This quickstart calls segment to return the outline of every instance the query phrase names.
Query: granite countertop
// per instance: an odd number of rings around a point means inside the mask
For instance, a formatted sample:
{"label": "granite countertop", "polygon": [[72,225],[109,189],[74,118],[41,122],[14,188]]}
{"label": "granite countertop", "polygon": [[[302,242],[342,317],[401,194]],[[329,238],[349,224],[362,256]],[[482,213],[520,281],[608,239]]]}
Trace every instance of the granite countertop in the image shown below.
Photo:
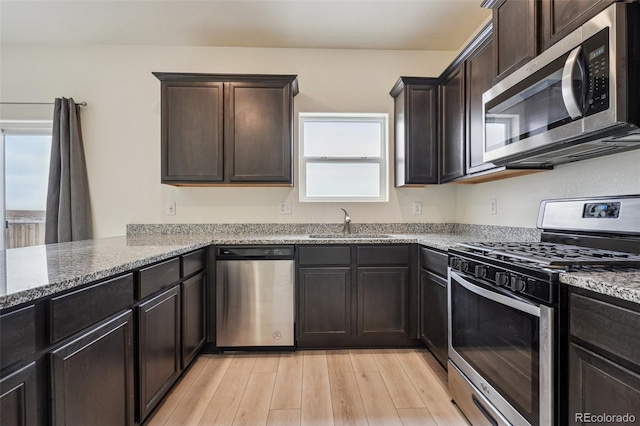
{"label": "granite countertop", "polygon": [[347,238],[310,238],[308,234],[284,234],[265,233],[261,234],[225,233],[205,234],[142,233],[125,236],[5,250],[0,252],[0,309],[4,309],[135,269],[209,245],[338,244],[388,244],[417,243],[445,251],[459,242],[486,240],[486,237],[473,234],[433,233],[403,234],[386,234],[380,238],[356,233]]}
{"label": "granite countertop", "polygon": [[134,236],[106,238],[5,250],[0,250],[0,309],[7,308],[98,280],[112,276],[200,248],[208,246],[211,242],[211,237],[202,235],[136,235]]}
{"label": "granite countertop", "polygon": [[589,290],[616,298],[640,304],[640,270],[632,272],[569,272],[560,274],[560,282],[576,287]]}
{"label": "granite countertop", "polygon": [[[181,225],[170,229],[166,225],[154,226],[136,225],[138,231],[125,236],[6,250],[0,251],[0,309],[4,309],[128,271],[210,245],[341,244],[408,244],[415,243],[445,251],[462,242],[495,241],[539,241],[539,234],[528,228],[491,227],[479,225],[437,226],[428,225],[417,227],[381,226],[377,225],[362,229],[348,237],[331,238],[331,234],[338,234],[334,229],[328,228],[284,226],[284,230],[274,226],[255,225],[215,228],[199,225]],[[622,299],[640,303],[640,272],[561,273],[560,281],[566,284],[588,289]],[[330,234],[328,238],[310,238],[309,234]]]}

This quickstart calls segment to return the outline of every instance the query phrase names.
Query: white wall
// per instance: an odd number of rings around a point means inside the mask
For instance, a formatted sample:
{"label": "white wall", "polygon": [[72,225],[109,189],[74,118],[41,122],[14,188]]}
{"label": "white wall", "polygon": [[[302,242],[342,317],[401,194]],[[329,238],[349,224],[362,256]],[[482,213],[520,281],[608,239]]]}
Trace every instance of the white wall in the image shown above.
{"label": "white wall", "polygon": [[[295,112],[387,112],[392,119],[393,103],[389,91],[400,75],[436,76],[453,60],[454,52],[276,49],[128,46],[38,46],[4,45],[2,49],[0,91],[1,101],[46,102],[62,96],[89,103],[81,114],[96,237],[123,235],[127,223],[338,222],[342,220],[341,206],[347,208],[354,222],[452,222],[455,218],[455,189],[447,186],[390,190],[390,203],[298,203],[297,167],[295,188],[177,188],[160,184],[160,83],[150,72],[155,71],[218,73],[274,73],[299,74],[300,93],[295,99]],[[278,201],[292,202],[292,215],[277,215]],[[164,207],[169,200],[177,202],[177,216],[164,216]],[[423,215],[415,216],[410,213],[413,200],[423,202]],[[389,184],[393,185],[393,166]]]}
{"label": "white wall", "polygon": [[[45,102],[63,96],[90,103],[82,112],[83,130],[97,237],[123,235],[127,223],[147,223],[338,222],[342,220],[341,206],[347,208],[355,222],[453,222],[534,227],[539,201],[546,198],[640,193],[640,150],[566,165],[538,174],[475,185],[443,185],[424,188],[390,188],[390,203],[298,203],[297,167],[295,188],[177,188],[160,184],[160,83],[150,72],[157,71],[228,73],[294,73],[299,75],[300,93],[295,99],[295,112],[380,112],[393,113],[393,102],[388,92],[400,75],[437,76],[453,59],[455,52],[415,52],[346,50],[273,49],[123,46],[5,46],[1,51],[0,101]],[[50,119],[50,108],[34,107],[29,113],[19,112],[30,118]],[[278,201],[291,201],[293,214],[277,215]],[[177,202],[177,216],[164,216],[165,204],[170,201]],[[423,216],[410,214],[413,200],[423,202]],[[498,199],[498,215],[489,215],[489,198]],[[16,118],[2,108],[0,118]],[[391,163],[390,182],[393,186],[393,167]]]}
{"label": "white wall", "polygon": [[[558,166],[552,170],[524,176],[474,185],[458,185],[456,193],[457,205],[456,222],[463,223],[532,227],[536,226],[538,208],[541,200],[557,198],[615,195],[640,194],[640,150],[636,150]],[[489,201],[493,198],[497,199],[497,215],[491,215]]]}

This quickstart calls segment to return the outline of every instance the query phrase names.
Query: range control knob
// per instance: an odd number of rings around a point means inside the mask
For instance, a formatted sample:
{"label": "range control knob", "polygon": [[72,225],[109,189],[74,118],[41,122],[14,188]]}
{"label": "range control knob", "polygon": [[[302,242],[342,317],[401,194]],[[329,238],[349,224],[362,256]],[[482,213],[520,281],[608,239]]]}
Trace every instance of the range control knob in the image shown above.
{"label": "range control knob", "polygon": [[486,277],[487,269],[487,267],[482,265],[476,265],[474,270],[474,274],[476,278],[482,278]]}
{"label": "range control knob", "polygon": [[495,281],[496,285],[501,286],[503,286],[507,284],[509,278],[506,272],[501,272],[501,271],[495,273]]}
{"label": "range control knob", "polygon": [[451,257],[453,258],[450,258],[449,265],[452,269],[458,269],[460,261],[460,259],[455,257]]}
{"label": "range control knob", "polygon": [[459,270],[463,272],[468,272],[469,268],[469,266],[468,262],[464,260],[460,260],[458,267]]}
{"label": "range control knob", "polygon": [[510,280],[510,282],[509,286],[511,290],[515,292],[519,292],[523,290],[525,286],[525,284],[522,278],[517,276],[512,276]]}

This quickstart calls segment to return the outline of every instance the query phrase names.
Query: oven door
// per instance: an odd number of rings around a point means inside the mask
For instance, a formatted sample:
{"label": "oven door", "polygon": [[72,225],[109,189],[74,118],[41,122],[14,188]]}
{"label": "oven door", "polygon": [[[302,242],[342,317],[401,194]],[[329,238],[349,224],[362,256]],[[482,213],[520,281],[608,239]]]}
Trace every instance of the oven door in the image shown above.
{"label": "oven door", "polygon": [[449,357],[472,385],[487,398],[494,407],[512,424],[549,425],[553,420],[553,368],[553,331],[554,309],[542,305],[538,305],[504,291],[500,292],[482,284],[473,278],[449,269],[448,301],[449,305]]}

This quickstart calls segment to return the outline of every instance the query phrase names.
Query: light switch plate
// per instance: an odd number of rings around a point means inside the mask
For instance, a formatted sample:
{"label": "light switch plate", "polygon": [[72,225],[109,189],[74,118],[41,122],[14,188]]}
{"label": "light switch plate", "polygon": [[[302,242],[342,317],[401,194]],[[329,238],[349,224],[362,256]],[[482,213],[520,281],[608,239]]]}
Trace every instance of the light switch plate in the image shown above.
{"label": "light switch plate", "polygon": [[490,215],[497,215],[497,199],[495,198],[493,198],[489,200],[490,202]]}

